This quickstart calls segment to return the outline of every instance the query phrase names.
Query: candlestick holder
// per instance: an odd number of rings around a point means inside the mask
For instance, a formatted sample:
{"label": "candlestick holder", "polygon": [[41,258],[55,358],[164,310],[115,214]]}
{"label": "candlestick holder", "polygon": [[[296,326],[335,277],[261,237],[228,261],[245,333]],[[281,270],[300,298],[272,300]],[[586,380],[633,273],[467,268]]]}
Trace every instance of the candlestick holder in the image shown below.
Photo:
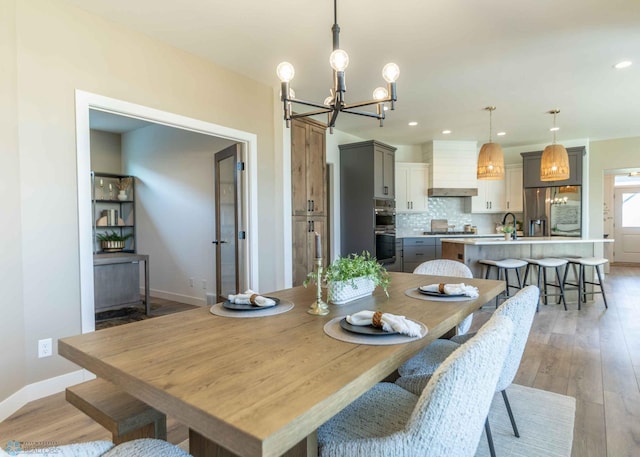
{"label": "candlestick holder", "polygon": [[316,301],[310,305],[310,309],[306,312],[313,315],[325,315],[329,314],[329,309],[327,304],[322,299],[321,280],[322,282],[322,257],[315,259],[316,266],[315,283],[316,281],[317,290]]}

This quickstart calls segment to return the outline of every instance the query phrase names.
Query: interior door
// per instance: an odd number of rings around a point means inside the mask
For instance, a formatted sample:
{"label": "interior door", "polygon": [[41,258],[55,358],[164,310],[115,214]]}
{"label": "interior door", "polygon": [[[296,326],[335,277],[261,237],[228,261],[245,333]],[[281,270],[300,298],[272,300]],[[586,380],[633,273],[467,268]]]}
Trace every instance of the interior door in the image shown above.
{"label": "interior door", "polygon": [[215,154],[215,238],[213,242],[216,248],[216,293],[218,301],[226,300],[229,294],[236,294],[242,291],[243,265],[245,242],[245,232],[242,226],[242,189],[243,165],[241,161],[241,145],[237,144],[229,147]]}
{"label": "interior door", "polygon": [[640,187],[617,187],[615,190],[615,225],[614,262],[636,263],[640,263]]}

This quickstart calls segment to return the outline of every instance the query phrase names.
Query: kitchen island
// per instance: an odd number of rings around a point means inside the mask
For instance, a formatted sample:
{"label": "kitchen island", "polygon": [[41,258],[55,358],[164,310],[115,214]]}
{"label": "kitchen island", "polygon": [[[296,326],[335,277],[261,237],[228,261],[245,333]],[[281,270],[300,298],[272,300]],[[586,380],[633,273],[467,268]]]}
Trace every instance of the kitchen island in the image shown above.
{"label": "kitchen island", "polygon": [[[591,257],[596,255],[596,245],[604,243],[612,243],[614,239],[588,239],[576,237],[525,237],[514,240],[505,240],[503,236],[491,238],[450,238],[442,240],[442,258],[457,260],[463,262],[472,270],[474,277],[484,277],[483,267],[478,261],[483,259],[494,260],[500,260],[508,258],[518,259],[552,257],[556,258],[575,257]],[[527,283],[535,285],[537,278],[533,276],[528,279]],[[510,274],[510,283],[515,284],[514,279]],[[554,279],[549,277],[550,282]],[[593,274],[590,270],[588,274]]]}

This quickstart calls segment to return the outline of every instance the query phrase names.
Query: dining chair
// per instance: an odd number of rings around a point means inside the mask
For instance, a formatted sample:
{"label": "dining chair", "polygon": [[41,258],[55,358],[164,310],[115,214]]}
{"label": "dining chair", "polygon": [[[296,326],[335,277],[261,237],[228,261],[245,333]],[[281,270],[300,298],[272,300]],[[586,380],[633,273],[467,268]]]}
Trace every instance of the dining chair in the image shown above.
{"label": "dining chair", "polygon": [[[507,395],[506,389],[513,381],[517,372],[526,344],[537,307],[539,298],[539,289],[535,286],[527,286],[499,306],[492,317],[485,325],[489,325],[493,320],[503,316],[508,318],[514,323],[514,334],[496,386],[496,392],[501,392],[514,432],[515,436],[520,437]],[[396,380],[396,384],[415,394],[420,394],[439,365],[445,361],[449,355],[475,338],[475,334],[467,334],[454,337],[450,340],[437,340],[426,347],[417,355],[410,359],[398,369],[400,377]],[[488,418],[485,427],[491,455],[495,456]]]}
{"label": "dining chair", "polygon": [[382,383],[376,385],[324,424],[318,430],[319,457],[375,457],[404,456],[408,457],[473,456],[481,436],[484,422],[489,410],[497,381],[512,337],[513,325],[509,318],[500,315],[495,321],[482,327],[474,338],[454,352],[441,364],[422,393],[418,396],[394,384]]}
{"label": "dining chair", "polygon": [[29,450],[29,455],[37,457],[132,457],[192,457],[188,453],[184,451],[179,447],[163,440],[155,439],[137,439],[122,443],[116,446],[111,441],[96,441],[77,443],[53,447],[40,453],[35,450]]}
{"label": "dining chair", "polygon": [[[466,278],[473,278],[473,274],[469,267],[463,263],[454,260],[444,259],[437,259],[423,262],[414,269],[413,274],[448,276]],[[457,327],[457,334],[460,335],[467,333],[472,323],[473,315],[468,315]]]}

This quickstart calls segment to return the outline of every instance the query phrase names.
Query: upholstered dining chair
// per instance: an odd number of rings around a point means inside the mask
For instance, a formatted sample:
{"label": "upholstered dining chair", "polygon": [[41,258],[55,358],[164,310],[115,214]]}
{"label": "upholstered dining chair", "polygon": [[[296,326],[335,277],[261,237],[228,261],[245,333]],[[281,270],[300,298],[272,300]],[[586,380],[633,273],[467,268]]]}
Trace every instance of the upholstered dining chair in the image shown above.
{"label": "upholstered dining chair", "polygon": [[29,455],[39,457],[138,457],[190,457],[190,455],[179,447],[162,440],[156,439],[139,439],[128,441],[115,446],[111,441],[95,441],[71,444],[58,446],[39,453],[35,450],[29,450]]}
{"label": "upholstered dining chair", "polygon": [[[505,389],[514,381],[526,344],[537,307],[539,298],[539,289],[535,286],[527,286],[499,306],[492,317],[485,325],[489,325],[493,320],[501,316],[510,318],[514,325],[514,335],[497,383],[496,392],[501,392],[514,432],[515,436],[520,437]],[[454,337],[450,340],[437,340],[426,347],[417,355],[410,359],[398,369],[400,377],[396,380],[396,384],[415,394],[419,394],[428,383],[430,377],[450,354],[474,339],[474,333]],[[485,427],[491,455],[495,456],[488,418]]]}
{"label": "upholstered dining chair", "polygon": [[483,326],[474,338],[454,352],[441,364],[420,396],[411,393],[392,383],[379,383],[320,427],[318,431],[319,457],[384,457],[395,456],[416,457],[454,456],[465,457],[474,455],[482,433],[483,423],[488,413],[495,388],[513,334],[513,325],[509,318],[501,316],[490,324]]}
{"label": "upholstered dining chair", "polygon": [[[468,266],[463,263],[454,260],[444,259],[437,259],[435,260],[425,261],[416,267],[412,273],[417,274],[447,276],[466,278],[473,278],[473,275]],[[457,334],[460,335],[466,334],[471,326],[473,318],[473,315],[468,315],[457,327]]]}

